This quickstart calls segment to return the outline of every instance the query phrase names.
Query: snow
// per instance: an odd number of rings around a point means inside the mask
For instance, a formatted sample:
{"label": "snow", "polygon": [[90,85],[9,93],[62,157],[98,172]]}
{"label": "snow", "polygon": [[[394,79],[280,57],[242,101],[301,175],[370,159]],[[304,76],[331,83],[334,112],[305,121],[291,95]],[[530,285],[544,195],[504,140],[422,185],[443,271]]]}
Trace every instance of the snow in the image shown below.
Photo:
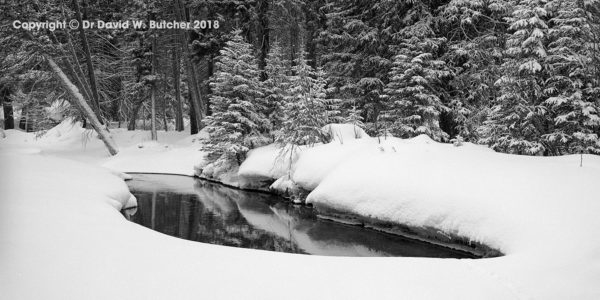
{"label": "snow", "polygon": [[281,156],[281,148],[277,145],[273,144],[266,146],[257,148],[249,151],[247,159],[242,164],[239,169],[238,174],[241,176],[250,177],[279,178],[286,174],[289,164],[289,160],[287,156]]}
{"label": "snow", "polygon": [[194,176],[194,165],[205,157],[201,149],[200,139],[205,136],[206,132],[201,132],[197,135],[190,136],[188,132],[164,131],[158,131],[158,141],[151,141],[149,132],[140,130],[130,131],[121,128],[111,129],[111,135],[120,148],[119,153],[114,157],[109,156],[106,148],[93,130],[81,128],[81,123],[66,120],[39,137],[34,133],[28,133],[18,130],[6,130],[7,137],[0,142],[0,151],[7,153],[41,153],[45,155],[56,155],[99,165],[122,172],[162,173]]}
{"label": "snow", "polygon": [[333,141],[337,141],[341,143],[345,141],[364,138],[368,138],[369,136],[363,129],[355,125],[351,124],[328,124],[321,129],[331,137]]}
{"label": "snow", "polygon": [[124,148],[116,155],[110,158],[103,164],[105,167],[126,172],[151,173],[157,173],[174,174],[192,176],[194,175],[193,163],[190,161],[199,161],[203,159],[204,153],[197,148],[191,147],[187,147],[175,148],[167,144],[152,141],[148,142],[142,142],[132,146]]}
{"label": "snow", "polygon": [[[591,228],[600,228],[600,204],[597,185],[600,180],[600,160],[599,156],[583,155],[584,165],[579,167],[580,156],[542,157],[519,156],[496,153],[488,148],[468,143],[458,146],[438,143],[424,135],[409,139],[386,138],[379,143],[376,138],[359,139],[342,144],[335,142],[302,150],[292,172],[293,183],[281,176],[271,187],[282,190],[295,185],[312,191],[307,198],[308,203],[386,221],[420,227],[431,227],[489,245],[506,253],[504,257],[474,263],[493,269],[493,273],[514,285],[522,294],[542,298],[562,298],[575,295],[579,298],[594,298],[600,295],[600,289],[594,287],[594,282],[600,278],[600,234],[590,233]],[[270,166],[275,163],[265,159],[272,146],[266,146],[259,150],[263,163]],[[242,165],[246,173],[251,173],[250,166],[258,164],[251,152],[246,166]],[[547,289],[547,282],[555,282],[557,289]]]}
{"label": "snow", "polygon": [[[213,299],[249,298],[253,299],[360,298],[397,299],[399,289],[402,295],[410,298],[446,295],[457,288],[462,292],[454,297],[482,298],[491,295],[500,299],[510,297],[512,292],[493,281],[480,279],[481,273],[470,272],[469,261],[446,260],[355,258],[337,258],[286,254],[209,245],[170,237],[128,222],[117,211],[131,196],[121,179],[98,167],[52,156],[15,154],[1,154],[0,159],[4,167],[0,170],[3,178],[10,176],[11,180],[0,182],[3,198],[2,215],[0,219],[2,255],[0,274],[0,287],[3,297],[10,299],[192,299],[204,296]],[[470,285],[478,281],[476,290]]]}
{"label": "snow", "polygon": [[[423,135],[413,139],[377,138],[346,139],[301,150],[293,165],[291,180],[275,166],[277,147],[269,146],[253,150],[240,169],[242,174],[281,180],[278,185],[312,190],[306,201],[380,219],[418,226],[430,226],[496,247],[507,255],[498,258],[474,260],[418,258],[361,258],[306,256],[217,246],[176,239],[127,222],[119,212],[119,208],[134,204],[121,172],[147,171],[191,175],[195,164],[203,158],[197,138],[175,132],[159,132],[159,142],[149,142],[149,132],[110,130],[122,151],[111,159],[96,136],[79,127],[62,124],[47,136],[37,139],[30,133],[7,129],[5,139],[0,139],[0,189],[2,197],[0,208],[0,290],[6,299],[111,299],[189,299],[205,296],[212,299],[234,298],[289,299],[323,298],[350,299],[444,298],[457,299],[596,299],[600,298],[600,204],[597,184],[600,179],[600,158],[585,154],[581,168],[578,155],[546,158],[500,154],[483,147],[466,143],[459,147],[435,142]],[[257,228],[274,220],[249,214],[239,202],[240,211]],[[327,246],[307,244],[303,245],[309,252]],[[301,233],[292,232],[297,240],[302,240]],[[284,223],[279,230],[284,234]]]}

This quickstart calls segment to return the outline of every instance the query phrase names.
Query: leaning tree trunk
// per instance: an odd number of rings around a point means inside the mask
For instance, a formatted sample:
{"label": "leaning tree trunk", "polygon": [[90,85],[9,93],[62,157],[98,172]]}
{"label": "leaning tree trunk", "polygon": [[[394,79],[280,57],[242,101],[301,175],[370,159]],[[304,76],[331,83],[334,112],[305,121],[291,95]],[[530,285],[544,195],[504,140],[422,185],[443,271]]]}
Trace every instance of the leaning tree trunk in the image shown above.
{"label": "leaning tree trunk", "polygon": [[77,20],[81,26],[78,28],[82,46],[85,54],[88,73],[92,95],[92,101],[96,114],[100,117],[102,117],[100,107],[99,98],[94,70],[91,58],[91,53],[89,48],[89,44],[83,26],[82,27],[83,22],[81,12],[79,5],[78,0],[73,0],[75,11],[75,15]]}
{"label": "leaning tree trunk", "polygon": [[78,108],[90,123],[93,128],[98,134],[100,138],[104,143],[111,155],[116,155],[118,152],[118,147],[108,132],[99,121],[96,115],[77,88],[70,80],[62,70],[50,56],[44,55],[52,70],[66,91],[71,95],[70,100],[71,104]]}

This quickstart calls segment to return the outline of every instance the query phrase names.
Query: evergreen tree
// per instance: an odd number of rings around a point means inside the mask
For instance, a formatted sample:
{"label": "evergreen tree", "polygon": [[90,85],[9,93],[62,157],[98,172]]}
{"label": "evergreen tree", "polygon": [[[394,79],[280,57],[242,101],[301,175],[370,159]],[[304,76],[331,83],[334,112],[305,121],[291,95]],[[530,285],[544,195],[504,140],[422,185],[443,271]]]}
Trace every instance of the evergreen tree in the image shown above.
{"label": "evergreen tree", "polygon": [[382,112],[381,119],[384,123],[385,130],[389,130],[392,135],[405,138],[422,134],[426,134],[436,141],[448,140],[448,135],[439,128],[439,117],[442,112],[447,110],[446,106],[442,103],[438,95],[440,78],[448,76],[448,72],[444,70],[444,62],[434,58],[436,40],[424,37],[420,38],[414,36],[400,45],[401,53],[394,58],[394,65],[389,75],[390,81],[385,88],[383,97],[387,105],[386,109]]}
{"label": "evergreen tree", "polygon": [[489,113],[489,107],[499,95],[499,87],[494,84],[502,75],[501,66],[504,60],[504,48],[508,26],[503,20],[510,15],[513,0],[472,1],[468,0],[452,0],[441,10],[440,27],[445,31],[441,33],[449,38],[448,49],[443,58],[453,72],[453,77],[447,89],[449,93],[449,105],[456,128],[456,134],[469,141],[477,142],[480,137],[477,131],[483,124]]}
{"label": "evergreen tree", "polygon": [[299,57],[295,62],[293,69],[295,75],[291,77],[292,86],[289,89],[289,93],[285,98],[286,105],[285,108],[286,113],[282,128],[277,137],[277,141],[284,146],[288,144],[297,145],[312,145],[319,142],[325,142],[327,138],[322,129],[329,121],[329,113],[327,105],[326,92],[325,88],[326,84],[325,72],[320,69],[316,71],[309,66],[305,58],[304,52],[301,52]]}
{"label": "evergreen tree", "polygon": [[488,144],[494,149],[505,152],[523,154],[539,154],[548,149],[541,140],[541,136],[548,131],[549,124],[546,114],[546,108],[543,104],[544,96],[543,88],[546,77],[544,63],[547,56],[545,46],[548,31],[548,27],[545,21],[547,13],[544,7],[546,0],[539,0],[531,1],[521,0],[508,20],[511,24],[509,30],[512,32],[507,42],[506,59],[502,69],[505,75],[497,81],[501,93],[492,109],[491,117],[481,129],[481,134],[486,137],[481,141]]}
{"label": "evergreen tree", "polygon": [[274,43],[271,47],[266,59],[266,64],[265,71],[267,78],[263,83],[265,98],[267,105],[267,114],[274,131],[281,130],[285,116],[285,97],[290,86],[290,79],[288,73],[291,67],[286,62],[282,48],[278,43]]}
{"label": "evergreen tree", "polygon": [[330,1],[323,9],[326,13],[327,25],[319,36],[319,42],[324,51],[321,57],[324,69],[330,74],[329,83],[332,90],[330,95],[343,101],[339,103],[341,110],[347,110],[352,105],[356,105],[365,115],[367,126],[370,131],[377,131],[377,117],[382,107],[381,96],[383,89],[388,81],[388,73],[392,66],[392,61],[395,51],[389,46],[397,44],[400,40],[398,32],[406,23],[406,16],[411,4],[404,1],[395,1],[379,0],[371,1],[361,0],[341,1]]}
{"label": "evergreen tree", "polygon": [[363,122],[364,119],[361,115],[361,111],[357,109],[356,105],[353,105],[351,109],[348,112],[348,116],[343,121],[347,124],[352,124],[354,127],[355,138],[359,138],[358,132],[358,128],[364,129],[365,126]]}
{"label": "evergreen tree", "polygon": [[361,110],[357,109],[356,105],[353,105],[351,109],[348,111],[348,115],[344,120],[344,122],[348,124],[352,124],[361,128],[364,128],[364,124],[363,122],[364,118],[361,115]]}
{"label": "evergreen tree", "polygon": [[600,152],[600,144],[596,133],[600,125],[600,110],[595,100],[594,79],[589,71],[587,66],[593,63],[590,53],[591,35],[591,27],[585,10],[583,1],[560,1],[554,0],[547,5],[554,15],[550,22],[553,25],[549,32],[552,41],[549,45],[547,62],[553,74],[548,80],[546,92],[550,97],[545,101],[554,122],[554,130],[543,136],[546,143],[558,153],[589,152]]}
{"label": "evergreen tree", "polygon": [[264,114],[265,110],[260,87],[258,65],[251,46],[241,35],[241,30],[234,30],[232,34],[232,38],[221,51],[216,63],[216,69],[210,85],[213,92],[210,99],[212,106],[213,114],[205,119],[206,128],[210,136],[206,143],[204,150],[208,151],[208,160],[218,167],[226,168],[238,165],[244,160],[247,151],[256,146],[254,137],[259,136],[269,127],[269,122]]}

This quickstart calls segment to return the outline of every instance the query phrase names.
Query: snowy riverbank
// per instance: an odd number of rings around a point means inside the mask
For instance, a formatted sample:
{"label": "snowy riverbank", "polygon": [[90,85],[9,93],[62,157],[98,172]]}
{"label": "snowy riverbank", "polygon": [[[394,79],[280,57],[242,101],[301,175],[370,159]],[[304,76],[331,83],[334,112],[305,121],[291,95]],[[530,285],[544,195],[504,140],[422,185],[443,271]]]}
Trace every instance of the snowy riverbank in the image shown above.
{"label": "snowy riverbank", "polygon": [[[571,218],[591,221],[600,210],[598,183],[600,179],[600,156],[584,155],[582,168],[579,155],[556,157],[535,157],[501,154],[484,147],[467,143],[461,146],[437,143],[423,135],[412,139],[387,138],[380,141],[376,138],[354,139],[347,135],[344,142],[338,141],[302,150],[289,172],[279,166],[277,147],[269,146],[254,150],[240,168],[240,174],[249,178],[275,181],[271,188],[279,189],[281,180],[290,180],[283,188],[293,186],[309,192],[306,201],[316,206],[387,222],[417,227],[431,227],[450,235],[463,237],[488,245],[508,254],[527,249],[540,250],[539,246],[548,244],[553,240],[570,239],[574,235],[586,235],[591,224],[571,225]],[[600,245],[600,239],[591,238],[585,244]],[[572,226],[578,230],[562,231],[561,227]],[[564,252],[575,251],[570,248]]]}
{"label": "snowy riverbank", "polygon": [[[293,255],[214,246],[174,239],[127,222],[117,211],[131,196],[121,179],[93,165],[105,165],[118,171],[176,173],[190,175],[201,156],[198,143],[180,133],[161,133],[159,140],[162,144],[145,142],[147,132],[112,132],[123,151],[117,157],[107,158],[98,141],[91,137],[84,148],[81,142],[82,133],[65,128],[58,137],[32,140],[30,134],[7,130],[7,138],[0,140],[2,175],[1,189],[3,193],[0,246],[3,250],[0,272],[0,289],[7,298],[116,298],[124,299],[163,298],[296,298],[393,299],[402,298],[509,299],[513,298],[556,299],[570,298],[591,299],[600,297],[600,217],[600,204],[597,184],[600,179],[600,162],[597,157],[584,156],[584,167],[579,167],[579,156],[547,158],[504,155],[470,144],[459,147],[435,143],[423,137],[408,140],[388,139],[379,144],[376,138],[348,139],[304,150],[295,164],[291,178],[301,187],[311,191],[308,202],[373,217],[418,226],[430,226],[499,248],[506,256],[490,259],[470,260],[398,258],[339,258]],[[272,181],[286,174],[271,167],[267,160],[273,156],[268,147],[255,150],[241,168],[244,176],[263,177]]]}

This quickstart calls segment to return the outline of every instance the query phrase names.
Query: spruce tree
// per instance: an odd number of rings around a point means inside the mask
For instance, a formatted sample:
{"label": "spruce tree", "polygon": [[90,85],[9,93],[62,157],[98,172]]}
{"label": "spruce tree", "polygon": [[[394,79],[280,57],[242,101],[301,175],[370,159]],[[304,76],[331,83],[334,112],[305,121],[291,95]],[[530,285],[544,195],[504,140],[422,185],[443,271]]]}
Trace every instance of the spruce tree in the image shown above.
{"label": "spruce tree", "polygon": [[446,106],[442,103],[438,95],[440,92],[438,88],[440,79],[448,75],[443,61],[436,60],[432,52],[436,50],[430,46],[436,44],[434,39],[423,37],[413,36],[400,45],[401,53],[394,58],[394,63],[389,75],[390,81],[386,86],[383,97],[387,107],[381,114],[384,130],[388,130],[392,135],[404,138],[413,137],[420,134],[426,134],[436,141],[447,141],[448,135],[439,128],[439,117],[442,112],[447,110]]}
{"label": "spruce tree", "polygon": [[481,134],[486,137],[480,141],[490,145],[493,149],[505,152],[532,155],[543,153],[547,148],[541,141],[541,136],[548,131],[548,123],[546,115],[546,109],[543,104],[544,96],[543,88],[546,77],[544,62],[547,56],[545,47],[548,31],[548,27],[545,21],[547,14],[544,5],[546,1],[542,0],[529,1],[521,0],[508,20],[511,24],[509,29],[511,34],[507,42],[506,59],[502,67],[504,74],[496,83],[500,89],[501,96],[496,99],[490,118],[481,129]]}
{"label": "spruce tree", "polygon": [[328,139],[321,128],[329,122],[329,113],[327,105],[326,92],[325,88],[326,84],[325,72],[320,69],[316,71],[309,66],[305,58],[304,52],[301,52],[299,58],[295,60],[295,65],[293,71],[295,75],[291,76],[292,85],[289,89],[289,93],[285,98],[285,117],[282,129],[278,135],[277,141],[284,146],[288,144],[297,145],[312,145],[319,142],[323,142]]}
{"label": "spruce tree", "polygon": [[378,116],[382,107],[381,96],[383,89],[388,81],[388,74],[392,64],[392,58],[396,53],[390,45],[396,45],[401,39],[398,31],[405,26],[411,3],[404,1],[375,0],[373,1],[355,0],[347,1],[330,1],[322,9],[326,14],[326,21],[327,25],[319,35],[319,43],[324,52],[320,57],[324,68],[330,76],[328,81],[331,88],[330,96],[344,100],[339,102],[340,109],[345,110],[349,109],[351,105],[355,105],[362,111],[365,118],[366,127],[371,131],[377,131]]}
{"label": "spruce tree", "polygon": [[456,124],[456,134],[468,141],[478,142],[479,137],[477,130],[486,119],[489,113],[489,106],[499,95],[499,87],[494,84],[502,75],[501,65],[504,59],[504,47],[508,26],[503,20],[509,16],[514,0],[494,0],[486,1],[452,0],[442,8],[440,21],[445,35],[449,37],[448,50],[442,58],[453,72],[453,76],[450,82],[448,107],[451,107],[453,120]]}
{"label": "spruce tree", "polygon": [[267,115],[272,125],[273,131],[281,130],[285,116],[285,96],[287,95],[290,84],[289,72],[291,67],[286,62],[282,48],[278,43],[274,43],[271,47],[266,59],[266,64],[265,71],[267,78],[263,83],[264,90],[267,109]]}
{"label": "spruce tree", "polygon": [[348,111],[348,115],[347,116],[344,120],[345,123],[354,125],[361,128],[364,128],[364,124],[363,122],[364,118],[361,115],[361,111],[355,106],[357,105],[353,105],[351,109]]}
{"label": "spruce tree", "polygon": [[265,114],[263,95],[260,88],[258,65],[251,46],[241,35],[241,30],[233,30],[231,39],[221,51],[216,63],[214,75],[211,79],[212,94],[210,99],[213,113],[205,119],[206,129],[210,136],[206,143],[204,150],[208,152],[208,161],[213,163],[217,167],[225,169],[239,165],[245,159],[245,155],[248,150],[256,146],[254,137],[259,136],[270,126]]}
{"label": "spruce tree", "polygon": [[355,138],[360,138],[359,134],[358,133],[358,128],[363,129],[364,129],[365,126],[363,122],[364,119],[361,115],[361,110],[357,109],[356,105],[353,105],[351,109],[348,112],[348,116],[343,121],[347,124],[352,124],[354,127]]}
{"label": "spruce tree", "polygon": [[547,7],[553,14],[551,21],[552,27],[549,32],[552,41],[549,45],[547,63],[552,72],[552,76],[548,80],[546,92],[550,97],[545,101],[554,122],[553,131],[543,136],[546,143],[556,150],[556,154],[565,153],[600,152],[600,146],[596,132],[600,127],[600,110],[595,100],[594,79],[587,66],[593,64],[590,53],[591,37],[591,25],[585,10],[583,1],[555,1],[550,2]]}

